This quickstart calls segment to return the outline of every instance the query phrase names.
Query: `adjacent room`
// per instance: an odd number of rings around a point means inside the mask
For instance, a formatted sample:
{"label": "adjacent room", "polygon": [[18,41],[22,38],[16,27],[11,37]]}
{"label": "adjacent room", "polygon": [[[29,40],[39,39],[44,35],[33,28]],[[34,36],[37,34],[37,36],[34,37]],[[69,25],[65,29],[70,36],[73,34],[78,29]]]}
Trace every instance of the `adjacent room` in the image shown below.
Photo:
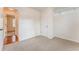
{"label": "adjacent room", "polygon": [[0,50],[3,51],[79,51],[79,8],[75,7],[2,7],[4,8],[0,8]]}

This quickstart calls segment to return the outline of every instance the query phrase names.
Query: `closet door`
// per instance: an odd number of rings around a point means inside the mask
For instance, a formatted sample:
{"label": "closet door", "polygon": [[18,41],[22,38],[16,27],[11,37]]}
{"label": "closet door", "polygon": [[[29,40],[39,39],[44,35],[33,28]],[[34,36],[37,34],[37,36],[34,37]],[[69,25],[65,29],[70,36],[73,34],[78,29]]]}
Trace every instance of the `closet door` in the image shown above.
{"label": "closet door", "polygon": [[48,36],[48,15],[46,14],[44,13],[46,12],[42,13],[41,20],[41,34],[44,36]]}
{"label": "closet door", "polygon": [[20,19],[19,22],[19,30],[20,38],[21,40],[25,40],[31,37],[34,37],[35,36],[35,32],[34,29],[35,31],[34,24],[34,20],[32,19]]}

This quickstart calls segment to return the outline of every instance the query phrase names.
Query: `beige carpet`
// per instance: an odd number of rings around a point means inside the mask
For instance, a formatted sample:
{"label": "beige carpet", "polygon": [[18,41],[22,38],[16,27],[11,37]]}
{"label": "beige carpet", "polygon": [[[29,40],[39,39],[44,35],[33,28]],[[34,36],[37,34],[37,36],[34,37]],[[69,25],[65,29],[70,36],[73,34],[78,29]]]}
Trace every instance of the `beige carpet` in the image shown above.
{"label": "beige carpet", "polygon": [[79,51],[79,43],[74,42],[62,39],[56,37],[52,39],[49,39],[45,37],[41,36],[39,36],[29,39],[26,40],[21,42],[8,45],[3,47],[3,51]]}

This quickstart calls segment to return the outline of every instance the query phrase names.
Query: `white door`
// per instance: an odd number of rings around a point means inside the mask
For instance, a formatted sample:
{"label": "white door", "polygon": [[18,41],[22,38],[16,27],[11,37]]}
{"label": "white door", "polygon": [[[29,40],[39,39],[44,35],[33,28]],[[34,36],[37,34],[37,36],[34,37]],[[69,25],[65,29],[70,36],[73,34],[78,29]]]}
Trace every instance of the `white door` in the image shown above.
{"label": "white door", "polygon": [[2,50],[3,44],[3,39],[4,37],[3,32],[4,34],[3,29],[3,17],[1,13],[0,14],[0,50]]}

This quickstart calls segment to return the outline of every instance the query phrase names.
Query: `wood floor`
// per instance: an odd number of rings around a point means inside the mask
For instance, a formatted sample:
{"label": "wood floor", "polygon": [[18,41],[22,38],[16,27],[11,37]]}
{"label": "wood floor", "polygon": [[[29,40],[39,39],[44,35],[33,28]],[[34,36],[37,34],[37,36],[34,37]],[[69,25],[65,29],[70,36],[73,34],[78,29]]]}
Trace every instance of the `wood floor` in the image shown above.
{"label": "wood floor", "polygon": [[[14,43],[13,38],[13,36],[6,36],[4,40],[4,45],[6,45]],[[15,42],[18,42],[18,37],[19,36],[15,35]]]}
{"label": "wood floor", "polygon": [[79,51],[79,43],[74,42],[63,39],[58,38],[56,37],[52,39],[49,39],[43,36],[39,36],[29,39],[27,39],[21,42],[8,45],[6,45],[3,47],[3,51]]}

